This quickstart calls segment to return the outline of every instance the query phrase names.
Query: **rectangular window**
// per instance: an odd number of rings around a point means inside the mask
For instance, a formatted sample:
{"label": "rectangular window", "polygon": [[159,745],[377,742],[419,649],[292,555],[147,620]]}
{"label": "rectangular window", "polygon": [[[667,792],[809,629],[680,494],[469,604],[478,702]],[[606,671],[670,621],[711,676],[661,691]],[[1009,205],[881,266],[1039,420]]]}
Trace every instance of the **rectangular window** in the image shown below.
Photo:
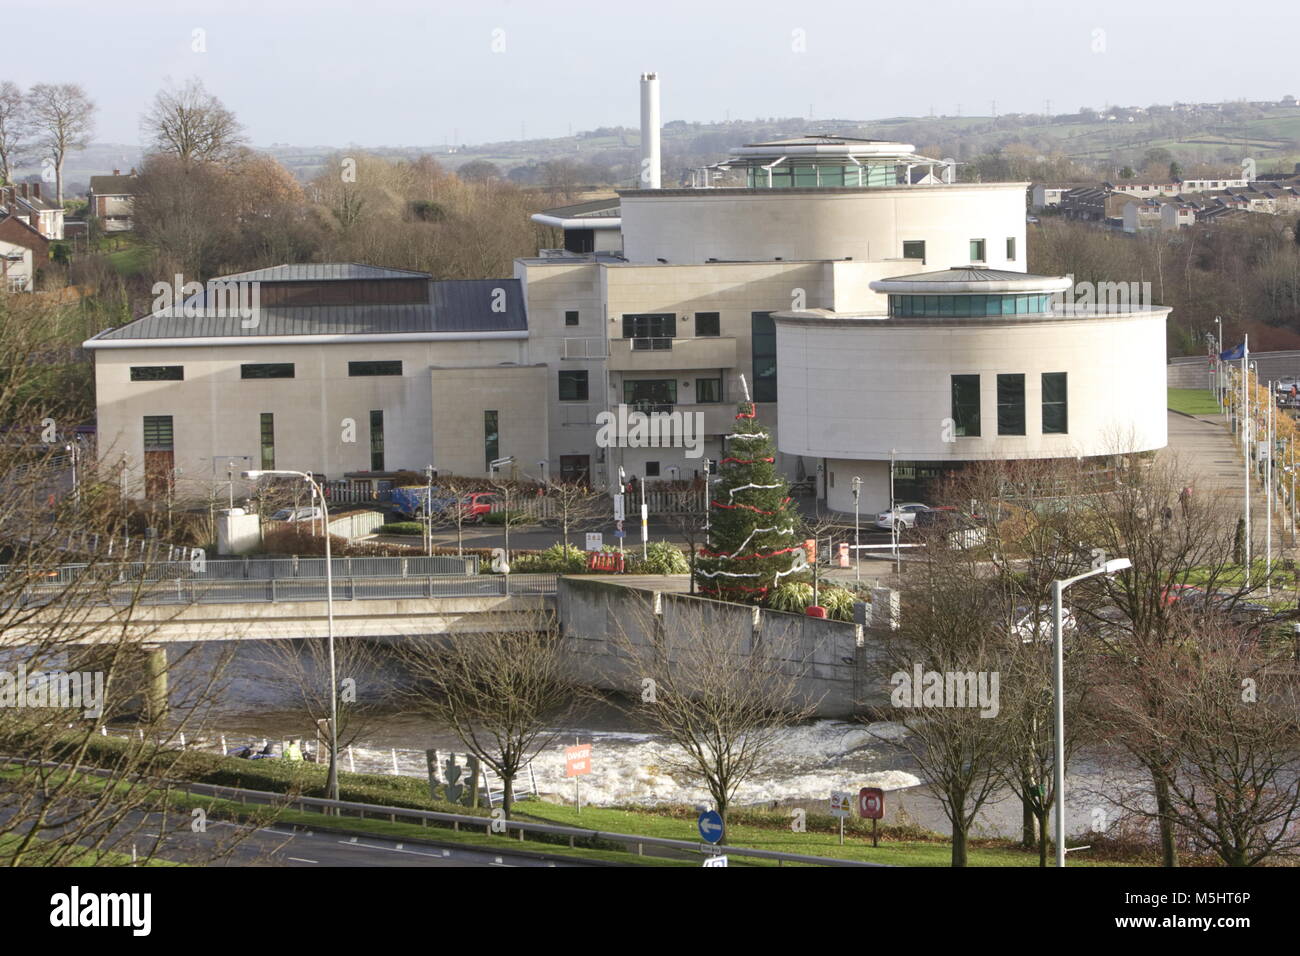
{"label": "rectangular window", "polygon": [[1016,241],[1015,237],[1008,237],[1006,240],[1006,257],[1008,261],[1016,261]]}
{"label": "rectangular window", "polygon": [[1025,435],[1025,376],[1021,374],[1001,374],[997,376],[998,435]]}
{"label": "rectangular window", "polygon": [[753,401],[758,402],[777,402],[777,363],[775,326],[771,312],[754,312],[751,317],[752,325],[752,349]]}
{"label": "rectangular window", "polygon": [[490,472],[490,463],[500,458],[499,447],[498,410],[484,410],[484,425],[485,471]]}
{"label": "rectangular window", "polygon": [[721,378],[698,378],[695,380],[696,390],[695,399],[697,403],[721,403]]}
{"label": "rectangular window", "polygon": [[677,400],[677,379],[647,380],[628,380],[624,379],[624,403],[648,412],[659,411],[671,411]]}
{"label": "rectangular window", "polygon": [[951,380],[951,405],[956,437],[977,437],[981,436],[980,423],[980,375],[952,375]]}
{"label": "rectangular window", "polygon": [[588,401],[588,370],[560,370],[559,375],[559,401]]}
{"label": "rectangular window", "polygon": [[975,263],[986,261],[985,248],[985,239],[972,239],[970,242],[970,262]]}
{"label": "rectangular window", "polygon": [[903,258],[925,260],[925,241],[905,241],[903,244]]}
{"label": "rectangular window", "polygon": [[695,315],[696,325],[695,332],[697,337],[716,337],[720,335],[720,313],[714,312],[702,312]]}
{"label": "rectangular window", "polygon": [[273,413],[260,413],[260,469],[265,470],[275,470],[274,417]]}
{"label": "rectangular window", "polygon": [[371,410],[370,415],[370,471],[375,472],[381,472],[385,470],[384,459],[384,414],[382,410]]}
{"label": "rectangular window", "polygon": [[660,464],[656,461],[647,461],[645,464],[645,477],[660,477]]}
{"label": "rectangular window", "polygon": [[1041,379],[1042,395],[1042,433],[1047,434],[1068,434],[1068,410],[1067,373],[1042,373]]}
{"label": "rectangular window", "polygon": [[628,314],[623,316],[623,338],[655,340],[664,342],[662,346],[646,346],[647,348],[654,347],[671,348],[671,339],[675,337],[676,314]]}
{"label": "rectangular window", "polygon": [[172,416],[143,416],[143,438],[145,451],[174,451],[173,420]]}
{"label": "rectangular window", "polygon": [[575,310],[565,311],[565,326],[579,326],[579,312]]}
{"label": "rectangular window", "polygon": [[241,379],[291,379],[295,377],[295,365],[291,363],[264,363],[260,364],[241,364]]}
{"label": "rectangular window", "polygon": [[183,381],[183,366],[132,366],[130,370],[130,380],[134,382],[149,381]]}
{"label": "rectangular window", "polygon": [[395,361],[349,361],[348,366],[348,373],[350,377],[374,376],[402,376],[402,360]]}

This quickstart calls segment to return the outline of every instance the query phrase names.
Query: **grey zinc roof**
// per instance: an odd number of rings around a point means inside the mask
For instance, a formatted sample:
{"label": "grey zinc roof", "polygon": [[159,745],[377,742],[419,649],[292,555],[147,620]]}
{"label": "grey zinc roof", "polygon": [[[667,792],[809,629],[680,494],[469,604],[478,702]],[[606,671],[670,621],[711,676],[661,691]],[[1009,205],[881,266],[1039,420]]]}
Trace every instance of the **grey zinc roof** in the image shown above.
{"label": "grey zinc roof", "polygon": [[889,277],[881,281],[931,282],[950,282],[959,283],[983,281],[1018,281],[1053,278],[1020,272],[958,266],[946,270]]}
{"label": "grey zinc roof", "polygon": [[596,218],[619,217],[620,201],[619,196],[615,196],[569,205],[543,210],[543,214],[559,218]]}
{"label": "grey zinc roof", "polygon": [[225,280],[279,282],[300,281],[328,281],[406,278],[430,278],[428,273],[392,269],[355,263],[301,263],[287,264],[220,277]]}
{"label": "grey zinc roof", "polygon": [[181,309],[158,311],[95,337],[100,340],[120,340],[225,337],[277,337],[301,335],[346,335],[416,333],[527,331],[521,284],[515,279],[431,281],[430,304],[395,304],[261,307],[255,327],[243,328],[244,319],[237,313],[229,314],[213,303],[196,316],[186,316]]}

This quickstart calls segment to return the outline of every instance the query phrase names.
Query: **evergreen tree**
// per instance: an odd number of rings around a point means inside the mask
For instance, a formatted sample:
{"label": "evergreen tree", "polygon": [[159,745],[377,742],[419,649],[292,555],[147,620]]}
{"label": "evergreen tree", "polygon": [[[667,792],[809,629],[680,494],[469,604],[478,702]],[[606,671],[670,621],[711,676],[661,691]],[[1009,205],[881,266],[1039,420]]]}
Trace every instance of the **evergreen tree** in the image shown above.
{"label": "evergreen tree", "polygon": [[807,571],[797,571],[800,519],[790,497],[786,480],[775,468],[775,448],[770,436],[756,419],[753,403],[746,401],[738,405],[735,432],[727,437],[727,454],[718,465],[720,478],[710,489],[710,525],[708,538],[697,562],[695,574],[699,590],[705,595],[738,603],[763,603],[774,588],[785,582],[808,579]]}

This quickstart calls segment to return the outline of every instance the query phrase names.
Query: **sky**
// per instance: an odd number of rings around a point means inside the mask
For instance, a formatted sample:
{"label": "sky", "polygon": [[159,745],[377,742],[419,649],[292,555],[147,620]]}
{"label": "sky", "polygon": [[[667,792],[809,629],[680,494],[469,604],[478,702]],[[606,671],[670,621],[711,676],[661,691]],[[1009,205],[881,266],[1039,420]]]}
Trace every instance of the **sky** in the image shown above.
{"label": "sky", "polygon": [[1240,21],[1221,3],[1208,0],[1136,0],[1066,3],[1055,0],[861,0],[686,2],[675,0],[364,0],[44,0],[39,16],[24,17],[21,42],[6,42],[0,61],[0,81],[80,83],[99,107],[94,141],[140,145],[139,120],[159,88],[196,76],[238,115],[253,145],[414,146],[550,137],[602,126],[638,126],[640,72],[659,72],[664,122],[788,116],[863,119],[929,114],[990,115],[995,100],[997,112],[1071,112],[1089,106],[1279,98],[1300,89],[1294,66],[1300,3],[1259,0]]}

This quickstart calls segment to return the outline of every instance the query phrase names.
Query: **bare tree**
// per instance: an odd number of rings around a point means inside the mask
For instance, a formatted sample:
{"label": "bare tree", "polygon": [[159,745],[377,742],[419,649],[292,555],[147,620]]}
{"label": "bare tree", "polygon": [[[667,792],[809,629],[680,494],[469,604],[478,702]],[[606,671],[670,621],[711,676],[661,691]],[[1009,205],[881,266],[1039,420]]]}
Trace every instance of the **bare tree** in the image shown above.
{"label": "bare tree", "polygon": [[221,162],[235,157],[245,141],[241,126],[233,113],[214,95],[207,92],[200,78],[192,77],[180,88],[164,88],[157,93],[149,112],[142,118],[142,130],[154,151],[173,154],[185,165],[197,162]]}
{"label": "bare tree", "polygon": [[1006,659],[1013,640],[1005,625],[1005,602],[997,581],[971,549],[931,547],[921,560],[908,563],[903,585],[905,599],[898,629],[877,628],[872,632],[882,651],[875,666],[883,688],[887,686],[896,719],[906,727],[907,734],[891,741],[910,755],[922,772],[950,824],[952,834],[951,863],[955,868],[968,865],[968,835],[981,809],[992,798],[1007,775],[1011,749],[1007,719],[1000,706]]}
{"label": "bare tree", "polygon": [[486,633],[452,636],[417,636],[403,642],[397,651],[416,682],[405,695],[410,710],[450,729],[471,753],[500,776],[504,785],[502,807],[508,818],[514,805],[514,781],[538,752],[558,739],[564,721],[574,714],[585,692],[570,676],[568,657],[550,612],[536,611],[520,614],[515,622]]}
{"label": "bare tree", "polygon": [[766,634],[759,643],[746,631],[717,626],[710,618],[710,602],[687,599],[692,604],[674,602],[671,616],[660,615],[647,603],[626,615],[621,630],[608,636],[620,661],[610,680],[637,688],[624,706],[629,715],[664,737],[677,748],[663,759],[666,769],[704,785],[724,823],[739,787],[766,769],[786,727],[814,714],[818,702],[807,698],[800,685],[809,665],[789,638]]}
{"label": "bare tree", "polygon": [[28,107],[32,128],[36,135],[36,143],[53,162],[55,171],[56,201],[61,204],[63,200],[63,169],[68,152],[86,148],[93,129],[95,106],[83,88],[76,84],[36,84],[28,94]]}
{"label": "bare tree", "polygon": [[11,81],[2,81],[0,85],[0,183],[12,183],[14,168],[19,161],[21,151],[25,145],[28,133],[25,97],[19,87]]}
{"label": "bare tree", "polygon": [[545,499],[554,506],[556,517],[547,520],[560,525],[565,554],[569,551],[571,534],[580,533],[596,526],[611,513],[609,499],[604,495],[579,482],[547,483]]}
{"label": "bare tree", "polygon": [[[361,638],[341,638],[335,640],[335,671],[338,677],[337,700],[338,724],[336,734],[340,753],[377,727],[383,710],[382,705],[391,686],[383,671],[385,655],[376,645]],[[295,706],[313,728],[327,726],[331,716],[330,665],[327,640],[309,639],[300,642],[284,640],[268,642],[269,681],[282,687],[295,702]],[[324,734],[321,741],[325,751],[317,755],[318,762],[330,762],[338,757],[329,753],[329,734]]]}

